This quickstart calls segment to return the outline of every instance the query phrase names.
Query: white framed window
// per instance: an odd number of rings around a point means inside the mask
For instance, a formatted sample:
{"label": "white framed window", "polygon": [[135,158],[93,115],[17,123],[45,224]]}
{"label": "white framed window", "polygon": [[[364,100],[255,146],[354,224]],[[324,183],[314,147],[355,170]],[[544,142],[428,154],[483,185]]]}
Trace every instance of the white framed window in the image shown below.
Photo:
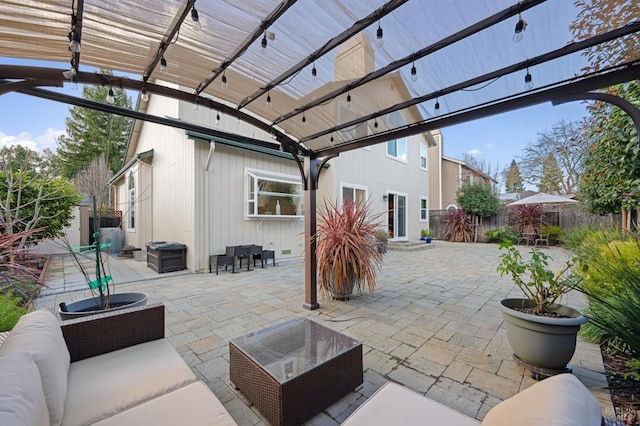
{"label": "white framed window", "polygon": [[367,199],[367,187],[345,183],[341,183],[341,187],[342,201],[344,203],[348,201],[353,202],[360,204],[366,203]]}
{"label": "white framed window", "polygon": [[424,196],[420,196],[420,222],[428,222],[429,217],[428,202],[428,198]]}
{"label": "white framed window", "polygon": [[420,169],[421,169],[426,171],[428,166],[427,148],[426,144],[422,143],[420,145]]}
{"label": "white framed window", "polygon": [[[401,161],[407,163],[407,138],[398,138],[387,142],[387,156]],[[395,129],[405,125],[401,114],[397,110],[389,115],[388,122],[390,129]]]}
{"label": "white framed window", "polygon": [[304,213],[304,197],[301,179],[295,176],[280,174],[258,170],[247,169],[246,174],[246,212],[247,216],[252,218],[263,217],[303,217]]}
{"label": "white framed window", "polygon": [[135,230],[135,202],[136,198],[135,189],[135,178],[132,170],[129,174],[128,179],[128,230]]}

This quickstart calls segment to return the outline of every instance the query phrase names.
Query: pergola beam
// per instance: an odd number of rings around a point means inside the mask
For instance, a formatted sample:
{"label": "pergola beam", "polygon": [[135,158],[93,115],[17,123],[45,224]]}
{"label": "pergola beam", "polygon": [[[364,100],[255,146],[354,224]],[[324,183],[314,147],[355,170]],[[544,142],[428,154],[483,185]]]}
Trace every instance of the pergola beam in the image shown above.
{"label": "pergola beam", "polygon": [[636,21],[625,26],[582,41],[567,45],[555,50],[521,62],[465,81],[434,92],[402,102],[387,108],[359,118],[352,120],[303,138],[299,142],[300,144],[338,131],[396,111],[408,108],[427,101],[477,85],[527,68],[535,65],[545,63],[588,48],[640,31],[640,21]]}
{"label": "pergola beam", "polygon": [[355,22],[352,26],[330,40],[303,60],[299,62],[291,68],[270,82],[263,88],[255,92],[241,101],[237,108],[241,109],[278,85],[296,74],[316,60],[342,44],[371,24],[390,13],[409,0],[391,0],[377,10],[359,21]]}
{"label": "pergola beam", "polygon": [[292,6],[296,3],[297,0],[286,0],[267,16],[261,23],[240,45],[231,55],[231,56],[223,61],[218,67],[214,69],[206,79],[200,83],[196,90],[196,96],[201,93],[220,75],[236,60],[244,54],[248,49],[260,36],[264,32]]}
{"label": "pergola beam", "polygon": [[547,0],[526,0],[499,12],[422,49],[402,59],[393,62],[384,67],[370,73],[363,77],[324,95],[292,111],[277,118],[273,122],[274,125],[298,115],[318,105],[322,105],[340,95],[386,75],[423,57],[438,51],[476,33],[486,29],[515,15],[523,11],[542,3]]}

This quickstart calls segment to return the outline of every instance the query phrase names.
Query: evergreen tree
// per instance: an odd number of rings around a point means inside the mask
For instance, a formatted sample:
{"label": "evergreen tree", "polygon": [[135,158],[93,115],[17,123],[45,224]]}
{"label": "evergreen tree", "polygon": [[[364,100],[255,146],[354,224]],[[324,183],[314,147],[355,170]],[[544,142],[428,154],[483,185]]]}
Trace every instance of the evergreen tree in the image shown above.
{"label": "evergreen tree", "polygon": [[523,180],[519,169],[517,164],[515,160],[512,160],[509,168],[505,174],[505,192],[511,192],[520,193],[524,191]]}
{"label": "evergreen tree", "polygon": [[539,192],[554,194],[561,194],[561,183],[563,179],[563,174],[556,158],[553,154],[549,154],[544,160],[542,167],[542,176],[538,188]]}
{"label": "evergreen tree", "polygon": [[[104,155],[112,173],[116,172],[122,165],[131,126],[132,119],[87,108],[74,106],[70,108],[70,115],[66,120],[66,134],[57,139],[58,145],[55,162],[61,174],[68,179],[72,179],[98,157]],[[104,86],[85,86],[82,94],[83,98],[104,103],[110,87]],[[115,106],[131,109],[132,102],[123,89],[113,87]],[[100,71],[105,74],[110,75],[110,72]]]}

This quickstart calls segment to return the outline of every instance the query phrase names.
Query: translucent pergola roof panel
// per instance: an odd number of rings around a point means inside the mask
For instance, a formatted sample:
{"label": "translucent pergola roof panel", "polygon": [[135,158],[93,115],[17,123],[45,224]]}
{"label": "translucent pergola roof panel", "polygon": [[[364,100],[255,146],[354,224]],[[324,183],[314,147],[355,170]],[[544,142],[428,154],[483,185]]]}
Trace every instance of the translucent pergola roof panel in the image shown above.
{"label": "translucent pergola roof panel", "polygon": [[[266,130],[271,128],[303,151],[320,153],[332,147],[355,148],[354,141],[399,128],[437,120],[509,99],[513,99],[638,64],[640,57],[640,6],[636,0],[524,0],[327,0],[323,1],[183,0],[121,0],[117,1],[3,0],[0,4],[0,56],[69,63],[82,79],[82,72],[96,68],[113,70],[114,75],[101,83],[140,88],[145,81],[153,94],[155,86],[179,87],[181,99],[204,104],[227,114],[256,117]],[[0,61],[0,77],[6,85],[34,77],[20,75]],[[68,43],[75,33],[81,41],[80,53],[70,52]],[[405,121],[398,124],[388,118],[395,110],[401,110]],[[381,87],[393,87],[399,97],[381,96]],[[513,41],[518,21],[523,28],[520,42]],[[200,29],[191,21],[195,9],[199,18]],[[138,76],[137,85],[131,86],[130,75]],[[166,61],[168,73],[162,73],[161,64]],[[38,76],[55,76],[42,70]]]}

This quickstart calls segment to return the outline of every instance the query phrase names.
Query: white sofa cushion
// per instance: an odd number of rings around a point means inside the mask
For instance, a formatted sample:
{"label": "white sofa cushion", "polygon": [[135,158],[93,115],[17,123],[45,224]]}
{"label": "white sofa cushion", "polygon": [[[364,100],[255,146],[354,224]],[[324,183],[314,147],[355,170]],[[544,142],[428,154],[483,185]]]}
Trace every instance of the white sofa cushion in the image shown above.
{"label": "white sofa cushion", "polygon": [[0,357],[0,425],[7,426],[48,426],[50,421],[49,414],[42,387],[42,382],[38,368],[30,354],[23,352],[22,353],[8,354]]}
{"label": "white sofa cushion", "polygon": [[601,422],[601,407],[597,400],[585,386],[572,374],[565,373],[547,378],[539,382],[495,406],[485,417],[482,423],[483,426],[512,426],[517,419],[518,426],[599,426]]}
{"label": "white sofa cushion", "polygon": [[236,426],[236,423],[226,410],[222,404],[203,382],[196,382],[120,413],[96,423],[100,426],[113,426],[164,425],[217,426]]}
{"label": "white sofa cushion", "polygon": [[57,426],[61,424],[67,389],[67,378],[70,362],[70,355],[63,337],[59,322],[53,314],[46,310],[38,310],[22,316],[0,348],[0,356],[23,352],[29,353],[38,367],[42,382],[42,386],[50,415],[51,426]]}
{"label": "white sofa cushion", "polygon": [[67,397],[64,410],[63,425],[84,425],[94,423],[196,381],[196,377],[180,356],[166,339],[160,339],[72,363],[69,372]]}
{"label": "white sofa cushion", "polygon": [[346,419],[341,425],[346,426],[397,425],[423,425],[427,424],[440,425],[479,426],[479,422],[433,400],[395,383],[387,382],[363,404]]}

